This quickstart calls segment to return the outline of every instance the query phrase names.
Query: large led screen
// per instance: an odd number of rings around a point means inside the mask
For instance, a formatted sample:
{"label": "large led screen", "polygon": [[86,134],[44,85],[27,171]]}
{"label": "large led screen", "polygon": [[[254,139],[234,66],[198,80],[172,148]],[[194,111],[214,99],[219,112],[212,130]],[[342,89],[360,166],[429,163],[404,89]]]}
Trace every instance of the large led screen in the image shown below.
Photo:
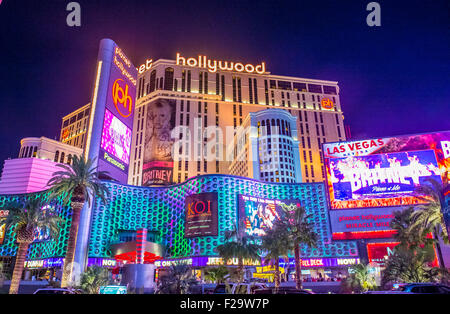
{"label": "large led screen", "polygon": [[160,185],[171,184],[173,181],[173,161],[172,150],[175,140],[171,137],[171,133],[175,125],[176,104],[174,100],[162,99],[158,99],[147,105],[147,120],[145,134],[144,159],[143,164],[143,172],[142,185],[146,186],[153,185]]}
{"label": "large led screen", "polygon": [[239,221],[240,223],[239,228],[241,232],[248,236],[263,236],[266,234],[266,230],[271,229],[276,220],[280,219],[281,203],[289,204],[294,203],[299,205],[299,202],[295,200],[279,200],[267,199],[243,195],[238,195],[239,199]]}
{"label": "large led screen", "polygon": [[450,132],[439,132],[430,134],[402,136],[398,137],[373,139],[366,140],[323,144],[323,149],[327,174],[327,183],[330,197],[331,209],[338,209],[372,207],[412,205],[420,202],[414,195],[414,191],[417,186],[425,183],[429,177],[440,182],[448,182],[450,166]]}
{"label": "large led screen", "polygon": [[122,161],[125,165],[129,164],[132,133],[130,128],[128,128],[125,124],[112,114],[109,110],[105,110],[104,122],[102,135],[101,148],[104,152],[101,157],[107,161],[121,168],[120,166],[125,166],[120,164]]}

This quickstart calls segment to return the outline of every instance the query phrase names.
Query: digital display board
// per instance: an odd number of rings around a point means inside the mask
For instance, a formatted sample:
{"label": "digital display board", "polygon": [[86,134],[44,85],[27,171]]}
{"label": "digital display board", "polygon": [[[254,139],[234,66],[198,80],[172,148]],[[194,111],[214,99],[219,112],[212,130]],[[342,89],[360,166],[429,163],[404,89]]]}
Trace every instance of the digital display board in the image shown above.
{"label": "digital display board", "polygon": [[332,210],[354,208],[384,207],[416,204],[420,202],[413,194],[414,189],[429,178],[435,179],[439,182],[448,182],[450,166],[450,132],[439,132],[427,134],[402,136],[355,141],[323,144],[323,151],[327,173],[327,182]]}
{"label": "digital display board", "polygon": [[175,141],[171,136],[171,132],[175,126],[176,108],[176,101],[167,99],[157,99],[147,105],[147,119],[145,131],[145,139],[142,184],[143,186],[158,185],[164,185],[173,183],[173,162],[172,149]]}
{"label": "digital display board", "polygon": [[[129,164],[132,133],[130,128],[129,128],[121,121],[108,110],[106,108],[105,113],[102,136],[101,147],[108,155],[113,157],[126,164],[127,165]],[[103,154],[103,159],[106,156]]]}
{"label": "digital display board", "polygon": [[367,238],[390,238],[394,233],[389,224],[394,217],[394,211],[399,209],[397,207],[382,207],[384,208],[354,209],[335,210],[329,211],[330,221],[332,228],[332,240],[345,240]]}
{"label": "digital display board", "polygon": [[216,192],[208,192],[206,193],[201,193],[187,196],[185,199],[185,238],[201,237],[206,236],[218,236],[218,197]]}
{"label": "digital display board", "polygon": [[239,227],[240,231],[249,236],[263,236],[266,234],[266,230],[271,229],[275,221],[280,219],[281,203],[289,204],[294,203],[300,205],[298,200],[277,200],[255,197],[244,195],[238,195],[239,217],[240,226]]}

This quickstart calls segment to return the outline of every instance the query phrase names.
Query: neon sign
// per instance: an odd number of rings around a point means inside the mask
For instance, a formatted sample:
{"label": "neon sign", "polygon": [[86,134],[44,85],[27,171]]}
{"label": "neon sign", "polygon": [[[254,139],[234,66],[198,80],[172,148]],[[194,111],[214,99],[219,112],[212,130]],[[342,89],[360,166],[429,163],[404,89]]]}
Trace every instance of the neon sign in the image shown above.
{"label": "neon sign", "polygon": [[250,73],[262,74],[266,73],[265,68],[265,62],[255,66],[251,64],[236,63],[232,62],[212,60],[207,58],[207,56],[200,55],[196,58],[191,57],[189,58],[182,57],[179,52],[176,55],[176,64],[178,65],[194,67],[206,68],[210,72],[214,73],[218,71],[218,70],[225,71],[243,72]]}
{"label": "neon sign", "polygon": [[333,109],[334,105],[332,100],[328,98],[323,98],[321,101],[322,108],[327,109]]}
{"label": "neon sign", "polygon": [[[125,83],[126,82],[122,79],[119,78],[114,81],[112,89],[112,97],[115,107],[120,115],[125,118],[129,117],[132,113],[133,101],[132,97],[128,94],[129,92],[129,85]],[[118,106],[119,103],[123,106]]]}

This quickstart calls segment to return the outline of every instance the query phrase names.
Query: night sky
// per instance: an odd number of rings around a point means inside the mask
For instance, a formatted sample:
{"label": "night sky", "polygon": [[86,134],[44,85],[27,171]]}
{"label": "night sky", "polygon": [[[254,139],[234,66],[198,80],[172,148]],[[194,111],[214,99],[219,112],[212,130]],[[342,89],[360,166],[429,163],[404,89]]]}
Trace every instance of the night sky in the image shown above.
{"label": "night sky", "polygon": [[58,139],[62,117],[90,101],[99,42],[103,38],[111,38],[118,44],[137,66],[149,58],[174,59],[177,50],[185,56],[204,54],[216,59],[254,63],[266,62],[268,71],[274,74],[338,81],[341,89],[341,100],[346,125],[350,126],[353,138],[373,137],[444,130],[450,130],[449,110],[450,104],[450,0],[418,1],[377,1],[381,6],[381,27],[369,27],[366,23],[368,0],[314,1],[194,1],[80,0],[82,27],[67,27],[66,22],[68,0],[45,0],[37,1],[3,0],[0,6],[0,103],[2,110],[0,129],[0,160],[17,157],[21,138],[45,136]]}

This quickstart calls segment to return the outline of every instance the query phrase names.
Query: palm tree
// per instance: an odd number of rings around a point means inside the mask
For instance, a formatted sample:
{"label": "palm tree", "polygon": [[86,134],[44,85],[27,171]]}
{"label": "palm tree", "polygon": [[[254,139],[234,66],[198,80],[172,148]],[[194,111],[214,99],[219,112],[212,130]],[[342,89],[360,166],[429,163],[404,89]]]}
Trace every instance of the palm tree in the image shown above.
{"label": "palm tree", "polygon": [[449,244],[449,235],[445,221],[445,217],[444,215],[448,213],[450,209],[447,203],[446,205],[444,192],[448,188],[434,179],[429,178],[425,180],[430,184],[421,184],[416,190],[417,198],[427,203],[419,206],[413,215],[415,221],[415,225],[420,227],[425,230],[432,230],[435,240],[441,266],[444,266],[441,249],[438,240],[439,235],[445,243]]}
{"label": "palm tree", "polygon": [[220,245],[216,247],[216,249],[220,257],[221,257],[226,261],[233,258],[238,258],[238,264],[239,282],[242,282],[243,280],[244,259],[260,260],[260,257],[258,253],[259,247],[253,240],[252,238],[243,235],[238,232],[236,226],[234,226],[234,230],[226,232],[225,237],[225,243]]}
{"label": "palm tree", "polygon": [[390,227],[396,231],[394,238],[400,242],[399,246],[407,249],[412,250],[426,243],[429,244],[430,240],[425,237],[429,230],[426,230],[416,224],[415,223],[414,214],[415,212],[414,207],[410,207],[403,210],[393,211],[394,218],[391,220]]}
{"label": "palm tree", "polygon": [[281,255],[286,260],[288,260],[288,255],[291,248],[292,247],[290,235],[283,224],[277,221],[276,221],[271,229],[267,230],[266,229],[266,233],[262,238],[261,250],[267,254],[264,257],[264,261],[270,265],[275,265],[274,279],[275,287],[275,292],[276,294],[280,285],[280,276],[279,259]]}
{"label": "palm tree", "polygon": [[280,203],[282,209],[280,222],[283,224],[291,239],[292,248],[294,252],[295,262],[296,286],[297,289],[302,289],[301,268],[301,256],[300,245],[306,245],[310,247],[314,247],[317,245],[318,237],[317,233],[315,232],[313,224],[310,221],[313,215],[307,215],[304,207],[293,203],[288,205],[284,203]]}
{"label": "palm tree", "polygon": [[426,246],[426,247],[413,250],[406,249],[405,247],[396,247],[392,256],[390,256],[386,263],[383,273],[383,278],[382,283],[383,285],[389,282],[398,282],[407,283],[424,282],[437,281],[440,271],[438,267],[430,267],[429,264],[434,258],[434,252],[430,246]]}
{"label": "palm tree", "polygon": [[229,273],[228,269],[224,266],[220,266],[218,267],[207,269],[205,271],[205,279],[212,282],[217,283],[215,284],[223,283],[224,280],[226,275],[230,274]]}
{"label": "palm tree", "polygon": [[41,199],[37,197],[28,199],[24,204],[16,202],[8,204],[4,209],[9,211],[9,214],[5,222],[5,229],[14,228],[17,238],[18,246],[14,268],[9,293],[12,294],[17,294],[22,276],[25,260],[29,246],[34,240],[34,235],[37,228],[49,230],[50,236],[56,238],[59,232],[62,219],[49,209],[42,211],[43,203]]}
{"label": "palm tree", "polygon": [[77,235],[80,221],[81,211],[87,200],[90,206],[92,200],[96,197],[100,197],[102,201],[106,203],[106,198],[109,193],[104,183],[100,181],[99,177],[107,175],[107,172],[99,171],[93,167],[93,160],[85,160],[84,157],[79,157],[75,155],[72,160],[72,165],[58,164],[57,166],[64,170],[53,173],[53,177],[46,184],[50,187],[50,199],[62,197],[63,205],[71,204],[72,210],[72,221],[67,246],[66,255],[64,261],[63,277],[61,283],[61,287],[67,287],[71,280]]}
{"label": "palm tree", "polygon": [[105,268],[97,266],[93,266],[87,268],[85,272],[81,275],[80,284],[79,288],[84,292],[82,293],[91,294],[98,294],[101,286],[107,286],[111,281],[109,271]]}
{"label": "palm tree", "polygon": [[449,236],[445,222],[444,215],[449,212],[450,208],[446,205],[444,192],[445,192],[447,188],[439,182],[433,179],[429,178],[425,180],[430,184],[421,184],[416,190],[419,199],[427,203],[427,204],[419,206],[419,209],[415,212],[414,217],[417,225],[427,229],[434,230],[435,235],[440,235],[447,244],[449,241]]}
{"label": "palm tree", "polygon": [[167,273],[159,277],[158,287],[156,293],[159,294],[184,294],[188,293],[191,287],[197,284],[197,280],[195,278],[192,272],[192,268],[187,265],[181,264],[179,265],[172,265],[167,269]]}
{"label": "palm tree", "polygon": [[350,268],[352,272],[345,282],[349,287],[352,291],[359,292],[365,292],[372,289],[376,288],[376,283],[374,275],[371,274],[370,270],[371,268],[369,264],[357,264]]}

